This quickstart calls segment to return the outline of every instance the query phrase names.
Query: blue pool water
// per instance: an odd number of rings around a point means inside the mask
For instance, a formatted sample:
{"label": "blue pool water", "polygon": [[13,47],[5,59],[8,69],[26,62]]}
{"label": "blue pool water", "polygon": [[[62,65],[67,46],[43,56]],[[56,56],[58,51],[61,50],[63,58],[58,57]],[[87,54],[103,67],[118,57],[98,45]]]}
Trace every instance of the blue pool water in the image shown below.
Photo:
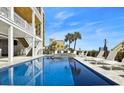
{"label": "blue pool water", "polygon": [[66,58],[68,57],[62,58],[57,58],[53,59],[46,57],[42,58],[39,58],[32,61],[27,62],[16,65],[15,65],[11,67],[0,69],[0,85],[22,85],[43,86],[82,86],[99,85],[117,85],[116,83],[112,81],[98,73],[94,71],[86,66],[82,64],[78,61],[72,58]]}
{"label": "blue pool water", "polygon": [[44,62],[44,85],[74,85],[73,77],[72,74],[70,66],[67,58],[62,58],[64,59],[57,59],[51,60],[53,59],[49,60],[51,59],[44,59],[48,61]]}

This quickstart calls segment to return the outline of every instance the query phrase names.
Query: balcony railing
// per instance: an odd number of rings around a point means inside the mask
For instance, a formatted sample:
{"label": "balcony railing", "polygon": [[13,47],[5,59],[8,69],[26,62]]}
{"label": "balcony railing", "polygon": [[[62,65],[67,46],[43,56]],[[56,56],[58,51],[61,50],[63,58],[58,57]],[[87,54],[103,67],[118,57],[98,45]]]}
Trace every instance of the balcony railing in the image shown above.
{"label": "balcony railing", "polygon": [[[32,26],[26,22],[23,18],[21,18],[18,14],[14,13],[14,21],[15,23],[23,28],[28,32],[32,34],[33,32]],[[0,7],[0,15],[1,15],[7,18],[11,19],[11,11],[9,7]]]}
{"label": "balcony railing", "polygon": [[33,33],[33,29],[31,25],[27,23],[24,19],[19,16],[18,14],[14,13],[14,21],[15,23],[23,28],[28,32],[32,34]]}
{"label": "balcony railing", "polygon": [[11,18],[10,13],[11,15],[10,8],[8,7],[0,7],[0,15],[1,15],[7,18]]}
{"label": "balcony railing", "polygon": [[36,7],[37,11],[41,14],[41,8],[40,7]]}

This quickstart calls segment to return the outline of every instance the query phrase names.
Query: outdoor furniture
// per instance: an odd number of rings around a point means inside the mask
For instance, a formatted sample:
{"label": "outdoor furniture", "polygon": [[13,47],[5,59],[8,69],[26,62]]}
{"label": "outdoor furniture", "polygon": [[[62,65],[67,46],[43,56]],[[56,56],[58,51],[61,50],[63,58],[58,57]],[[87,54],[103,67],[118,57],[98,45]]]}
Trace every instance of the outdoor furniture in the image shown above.
{"label": "outdoor furniture", "polygon": [[72,53],[69,51],[68,49],[68,53]]}
{"label": "outdoor furniture", "polygon": [[97,58],[92,57],[92,58],[96,64],[101,63],[109,63],[106,61],[110,61],[109,62],[113,60],[114,61],[113,59],[115,59],[115,54],[114,56],[112,50],[108,55],[106,59],[103,57],[99,57],[99,53],[97,57]]}
{"label": "outdoor furniture", "polygon": [[81,57],[87,57],[88,51],[85,53],[83,52],[85,51],[83,51],[80,56]]}
{"label": "outdoor furniture", "polygon": [[61,50],[61,54],[65,53],[63,52],[65,51]]}
{"label": "outdoor furniture", "polygon": [[77,51],[75,49],[74,54],[77,54]]}
{"label": "outdoor furniture", "polygon": [[108,60],[104,60],[103,63],[105,63],[109,65],[111,71],[113,67],[118,66],[123,66],[124,64],[124,57],[121,62]]}
{"label": "outdoor furniture", "polygon": [[55,53],[56,54],[59,52],[56,50]]}
{"label": "outdoor furniture", "polygon": [[102,49],[97,56],[97,58],[102,58],[104,54],[104,51]]}

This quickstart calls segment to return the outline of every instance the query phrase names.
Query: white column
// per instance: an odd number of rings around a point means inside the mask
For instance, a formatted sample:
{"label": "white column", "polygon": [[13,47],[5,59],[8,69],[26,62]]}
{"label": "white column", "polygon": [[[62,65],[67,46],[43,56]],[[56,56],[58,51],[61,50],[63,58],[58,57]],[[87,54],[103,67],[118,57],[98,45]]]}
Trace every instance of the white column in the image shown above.
{"label": "white column", "polygon": [[[33,11],[32,13],[32,22],[33,34],[35,36],[35,13]],[[32,43],[32,54],[33,58],[35,55],[35,47],[34,49],[35,45],[35,37],[34,37],[33,36]]]}
{"label": "white column", "polygon": [[[8,60],[9,62],[13,62],[13,57],[14,53],[13,55],[14,50],[13,37],[13,27],[11,25],[8,30]],[[11,11],[11,15],[10,13],[11,17],[11,20],[14,20],[14,8],[12,6],[10,9]]]}
{"label": "white column", "polygon": [[9,62],[13,62],[13,57],[14,53],[13,55],[14,49],[13,36],[13,27],[11,25],[10,28],[8,30],[8,60]]}
{"label": "white column", "polygon": [[11,20],[14,20],[14,7],[9,8],[11,9]]}
{"label": "white column", "polygon": [[43,47],[44,37],[44,17],[43,19],[44,16],[42,10],[41,13],[42,17],[41,26],[41,40],[42,38],[41,47],[42,51],[41,54],[43,54],[43,49],[44,45]]}

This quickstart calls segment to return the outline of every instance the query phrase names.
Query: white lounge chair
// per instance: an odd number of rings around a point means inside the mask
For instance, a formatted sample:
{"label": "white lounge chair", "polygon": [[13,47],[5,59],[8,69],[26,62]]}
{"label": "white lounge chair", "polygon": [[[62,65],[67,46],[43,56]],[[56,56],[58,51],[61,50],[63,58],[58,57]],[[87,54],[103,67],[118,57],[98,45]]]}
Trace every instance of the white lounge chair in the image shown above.
{"label": "white lounge chair", "polygon": [[86,57],[88,52],[84,53],[84,50],[80,55],[80,57]]}
{"label": "white lounge chair", "polygon": [[97,56],[97,58],[102,58],[104,54],[104,51],[102,49]]}
{"label": "white lounge chair", "polygon": [[98,64],[97,63],[102,61],[106,59],[103,57],[104,51],[100,51],[96,58],[94,57],[86,57],[86,60],[93,60],[94,62],[94,63]]}
{"label": "white lounge chair", "polygon": [[76,55],[77,53],[76,49],[73,53],[74,54]]}
{"label": "white lounge chair", "polygon": [[84,52],[82,52],[82,54],[81,52],[79,56],[82,57],[84,56]]}
{"label": "white lounge chair", "polygon": [[[105,63],[109,65],[111,71],[113,67],[118,66],[123,66],[124,64],[124,57],[121,62],[109,60],[104,60],[103,63]],[[105,65],[104,64],[104,66],[105,66]]]}
{"label": "white lounge chair", "polygon": [[[110,51],[106,59],[102,57],[103,58],[94,58],[94,59],[97,65],[97,63],[104,63],[108,64],[108,62],[113,61],[114,61],[115,58],[117,54],[118,53],[112,54],[116,51]],[[116,62],[116,61],[115,60],[115,62]]]}

